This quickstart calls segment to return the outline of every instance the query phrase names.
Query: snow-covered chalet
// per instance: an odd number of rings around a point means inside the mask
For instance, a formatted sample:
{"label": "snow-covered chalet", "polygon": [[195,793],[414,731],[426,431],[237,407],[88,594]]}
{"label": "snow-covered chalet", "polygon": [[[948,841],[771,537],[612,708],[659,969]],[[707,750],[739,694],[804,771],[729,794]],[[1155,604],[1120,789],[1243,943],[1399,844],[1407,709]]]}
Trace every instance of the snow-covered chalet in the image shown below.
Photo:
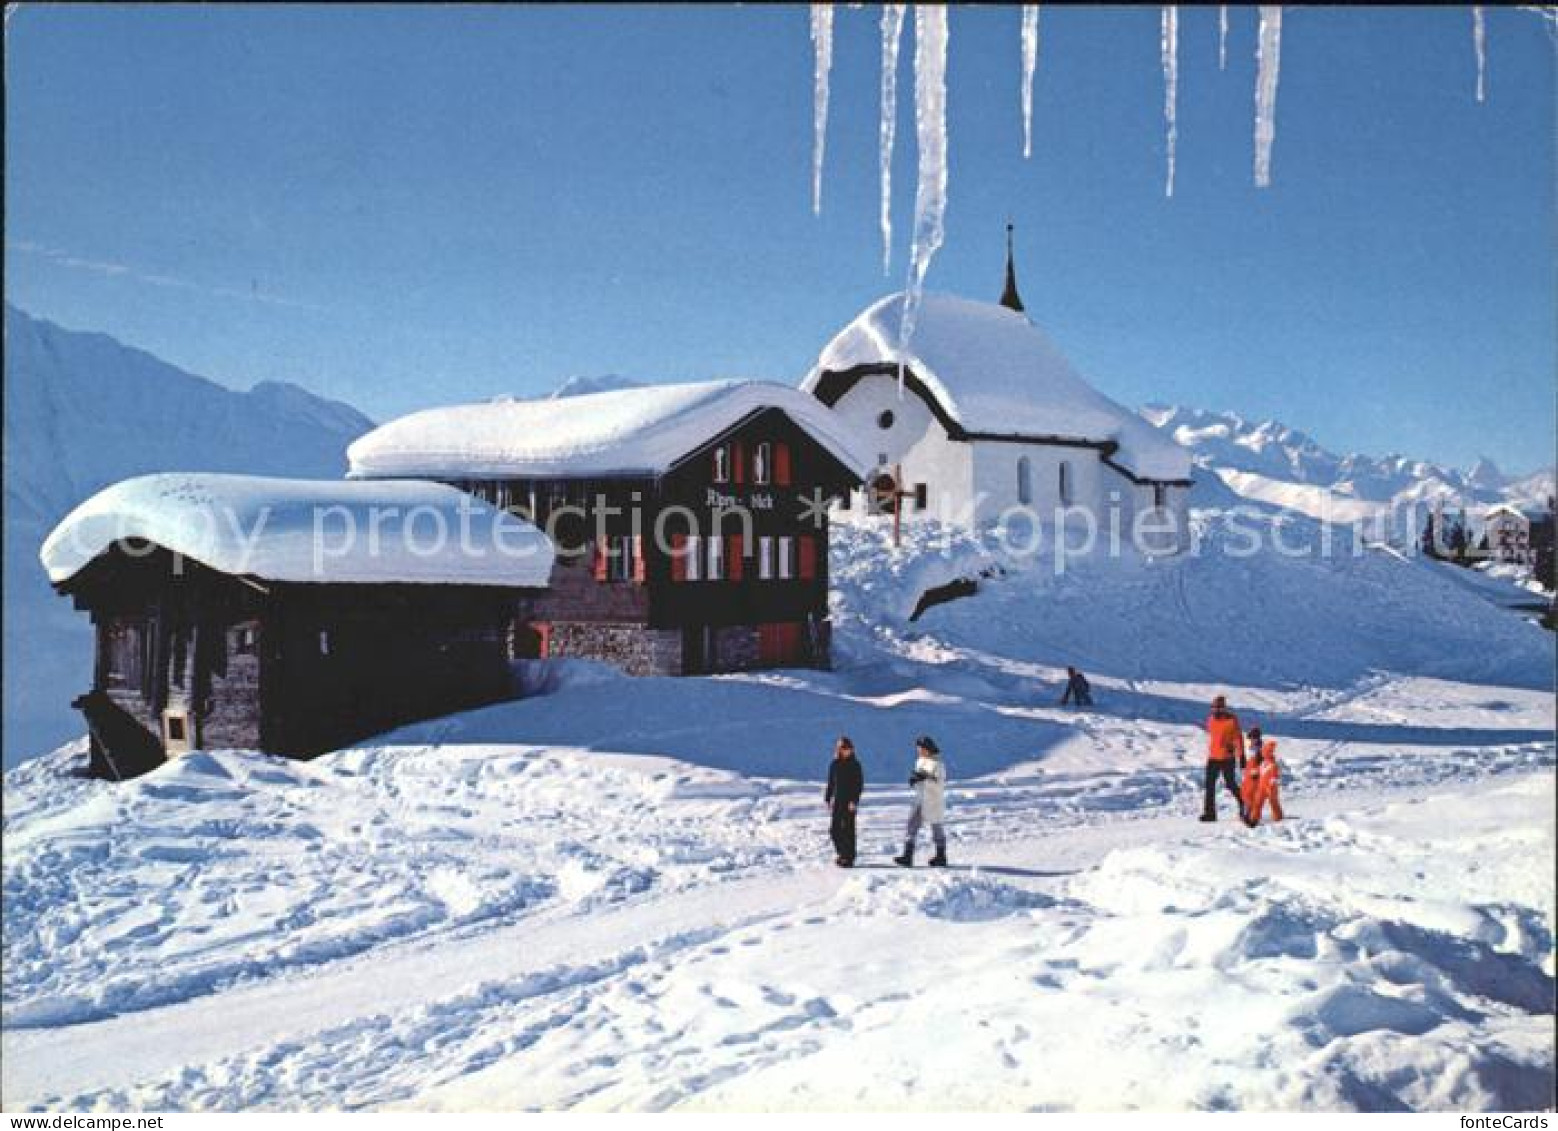
{"label": "snow-covered chalet", "polygon": [[356,479],[416,477],[453,485],[528,517],[547,532],[558,552],[548,591],[537,601],[531,635],[518,649],[519,656],[595,658],[635,675],[676,675],[828,663],[828,505],[859,484],[867,466],[842,418],[790,385],[740,380],[627,388],[542,399],[493,401],[427,409],[387,423],[355,441],[348,450],[349,475]]}
{"label": "snow-covered chalet", "polygon": [[53,586],[91,614],[96,639],[93,687],[74,701],[89,727],[92,770],[101,777],[128,779],[190,749],[241,748],[301,756],[322,753],[404,723],[511,697],[511,638],[529,622],[531,603],[547,585],[553,562],[552,546],[535,526],[447,486],[424,482],[311,481],[214,474],[162,474],[131,479],[106,488],[73,510],[46,539],[39,554]]}
{"label": "snow-covered chalet", "polygon": [[874,464],[866,486],[842,504],[845,518],[900,504],[906,518],[929,517],[970,529],[994,525],[1021,507],[1049,526],[1059,512],[1086,510],[1104,531],[1113,517],[1128,532],[1138,513],[1161,507],[1150,517],[1180,533],[1155,535],[1154,549],[1175,550],[1184,534],[1191,475],[1191,454],[1136,414],[1093,389],[1023,311],[1009,253],[1005,293],[999,303],[979,302],[944,294],[924,293],[907,344],[900,340],[905,294],[894,293],[872,304],[828,342],[801,387],[835,411]]}

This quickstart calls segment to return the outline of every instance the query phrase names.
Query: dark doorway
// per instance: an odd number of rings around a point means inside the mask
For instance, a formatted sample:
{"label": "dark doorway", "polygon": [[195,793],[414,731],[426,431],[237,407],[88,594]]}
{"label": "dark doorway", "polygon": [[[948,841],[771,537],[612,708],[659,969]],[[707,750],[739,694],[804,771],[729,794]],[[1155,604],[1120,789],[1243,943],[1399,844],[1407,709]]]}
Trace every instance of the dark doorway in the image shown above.
{"label": "dark doorway", "polygon": [[709,674],[717,669],[716,629],[709,625],[690,625],[683,628],[683,649],[682,670],[685,675]]}

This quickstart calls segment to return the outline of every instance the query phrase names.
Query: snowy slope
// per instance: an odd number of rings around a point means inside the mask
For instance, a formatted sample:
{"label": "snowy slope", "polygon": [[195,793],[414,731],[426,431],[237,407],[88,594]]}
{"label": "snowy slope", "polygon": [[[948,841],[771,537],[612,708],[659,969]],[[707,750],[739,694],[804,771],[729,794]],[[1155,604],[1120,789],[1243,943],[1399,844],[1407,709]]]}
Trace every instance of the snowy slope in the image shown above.
{"label": "snowy slope", "polygon": [[[1387,518],[1399,524],[1415,511],[1424,514],[1439,500],[1452,509],[1464,506],[1474,510],[1505,502],[1518,506],[1542,504],[1554,491],[1554,469],[1546,469],[1521,478],[1507,477],[1486,456],[1468,472],[1402,456],[1336,455],[1305,434],[1277,422],[1250,422],[1235,414],[1153,404],[1140,410],[1146,419],[1194,453],[1197,465],[1242,498],[1344,523]],[[1210,476],[1198,476],[1197,492],[1203,505],[1226,505],[1227,498],[1215,489],[1204,495],[1203,484]]]}
{"label": "snowy slope", "polygon": [[[1203,556],[1061,575],[964,535],[891,553],[886,529],[863,523],[835,551],[837,670],[698,679],[630,679],[584,664],[526,670],[547,694],[414,726],[303,765],[228,751],[194,755],[120,788],[69,777],[78,747],[5,776],[3,1087],[9,1106],[107,1110],[264,1107],[611,1108],[1531,1108],[1550,1104],[1553,1085],[1553,638],[1432,566],[1380,552],[1341,559],[1230,555],[1232,532],[1211,522]],[[1194,822],[1206,700],[1216,691],[1281,742],[1289,822],[1256,830]],[[902,828],[911,737],[929,731],[948,753],[952,870],[903,874],[884,865]],[[854,736],[868,774],[859,871],[830,866],[819,781],[838,732]],[[979,595],[905,619],[922,585],[987,570]],[[1100,706],[1084,713],[1055,705],[1065,662],[1087,669]]]}
{"label": "snowy slope", "polygon": [[80,733],[79,717],[67,703],[90,679],[90,637],[86,619],[49,590],[36,554],[49,529],[88,496],[123,477],[161,471],[221,471],[335,478],[344,473],[346,444],[373,425],[350,406],[318,398],[293,385],[265,381],[244,394],[187,373],[104,335],[66,330],[6,305],[4,328],[5,378],[5,644],[8,657],[28,656],[26,665],[9,665],[4,690],[4,756],[7,767]]}

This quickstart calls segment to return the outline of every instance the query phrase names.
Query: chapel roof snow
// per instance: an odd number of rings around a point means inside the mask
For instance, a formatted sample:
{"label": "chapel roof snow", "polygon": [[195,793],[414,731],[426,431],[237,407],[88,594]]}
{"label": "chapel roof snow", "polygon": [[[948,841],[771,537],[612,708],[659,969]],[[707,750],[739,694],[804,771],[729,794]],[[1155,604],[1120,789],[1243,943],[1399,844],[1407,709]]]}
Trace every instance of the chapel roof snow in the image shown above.
{"label": "chapel roof snow", "polygon": [[899,328],[904,295],[900,291],[872,304],[828,343],[800,387],[815,393],[824,374],[845,372],[865,366],[901,363],[918,378],[947,415],[967,432],[992,436],[1061,438],[1118,444],[1111,459],[1142,479],[1183,481],[1191,476],[1191,454],[1133,412],[1098,392],[1075,370],[1046,335],[1022,314],[997,304],[978,302],[944,294],[925,292],[908,348],[899,349]]}
{"label": "chapel roof snow", "polygon": [[295,480],[222,474],[158,474],[129,479],[104,489],[73,510],[46,539],[39,554],[52,582],[61,585],[121,539],[143,539],[223,573],[279,582],[377,584],[425,584],[536,588],[547,586],[555,552],[548,537],[533,525],[453,487],[424,481]]}
{"label": "chapel roof snow", "polygon": [[792,387],[764,381],[728,380],[626,388],[554,399],[504,400],[427,409],[389,422],[355,441],[348,449],[349,476],[360,479],[384,476],[565,478],[587,476],[659,475],[714,437],[762,409],[780,409],[855,475],[862,476],[870,469],[845,425],[826,407]]}

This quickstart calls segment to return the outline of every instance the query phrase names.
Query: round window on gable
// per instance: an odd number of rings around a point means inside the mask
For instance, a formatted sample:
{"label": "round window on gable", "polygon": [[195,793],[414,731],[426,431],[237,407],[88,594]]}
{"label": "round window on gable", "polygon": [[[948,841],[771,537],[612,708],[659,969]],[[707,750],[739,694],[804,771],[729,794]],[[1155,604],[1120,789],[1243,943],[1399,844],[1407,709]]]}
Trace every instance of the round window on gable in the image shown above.
{"label": "round window on gable", "polygon": [[895,421],[895,416],[892,410],[883,410],[877,418],[877,423],[880,428],[884,430],[890,429]]}

